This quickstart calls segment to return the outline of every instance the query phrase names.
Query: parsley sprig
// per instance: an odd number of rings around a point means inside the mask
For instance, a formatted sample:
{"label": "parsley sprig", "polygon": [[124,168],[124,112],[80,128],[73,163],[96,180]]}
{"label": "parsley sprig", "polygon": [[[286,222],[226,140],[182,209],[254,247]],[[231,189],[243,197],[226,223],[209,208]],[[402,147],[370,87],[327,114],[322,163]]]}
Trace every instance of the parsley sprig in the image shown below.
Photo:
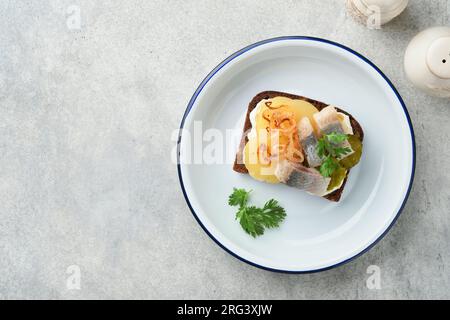
{"label": "parsley sprig", "polygon": [[245,207],[248,201],[249,195],[252,191],[253,190],[247,191],[245,189],[241,189],[233,188],[233,192],[229,197],[228,203],[230,206],[234,206]]}
{"label": "parsley sprig", "polygon": [[242,228],[254,238],[263,234],[266,228],[274,228],[279,227],[280,224],[284,219],[286,215],[284,208],[281,207],[276,200],[272,199],[266,202],[262,208],[254,206],[247,206],[249,198],[250,191],[234,188],[233,193],[229,196],[228,203],[231,206],[238,206],[239,208],[236,214],[236,220],[238,220]]}
{"label": "parsley sprig", "polygon": [[342,146],[342,143],[348,139],[348,137],[346,134],[331,132],[331,133],[323,135],[318,141],[316,148],[317,155],[322,159],[322,163],[319,170],[322,176],[326,177],[330,177],[340,166],[338,159],[343,156],[351,152],[351,148]]}

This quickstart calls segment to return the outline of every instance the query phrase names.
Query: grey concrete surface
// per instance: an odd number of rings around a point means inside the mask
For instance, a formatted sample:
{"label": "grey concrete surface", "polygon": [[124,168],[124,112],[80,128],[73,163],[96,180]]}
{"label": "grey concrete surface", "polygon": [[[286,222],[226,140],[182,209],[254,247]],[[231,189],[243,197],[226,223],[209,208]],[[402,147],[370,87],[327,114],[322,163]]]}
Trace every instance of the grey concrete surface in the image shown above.
{"label": "grey concrete surface", "polygon": [[[320,299],[450,298],[450,143],[450,102],[420,93],[406,80],[402,67],[403,53],[410,39],[420,30],[437,25],[450,25],[450,2],[441,0],[413,0],[404,14],[380,30],[369,30],[355,23],[346,12],[343,1],[269,0],[219,1],[126,0],[106,1],[69,0],[41,1],[1,0],[0,9],[0,298],[53,299],[162,298],[301,298]],[[216,64],[241,47],[260,40],[281,35],[311,35],[338,41],[364,54],[381,68],[398,88],[408,106],[416,134],[418,162],[414,187],[403,214],[389,234],[367,254],[337,269],[310,275],[283,275],[260,270],[236,260],[214,244],[195,222],[181,194],[176,171],[169,154],[173,146],[170,134],[178,126],[188,100],[201,80]],[[370,290],[366,287],[367,267],[378,264],[381,271],[381,290]],[[67,286],[67,268],[72,265],[80,266],[81,286],[79,290]],[[76,18],[78,9],[81,19],[78,29]]]}

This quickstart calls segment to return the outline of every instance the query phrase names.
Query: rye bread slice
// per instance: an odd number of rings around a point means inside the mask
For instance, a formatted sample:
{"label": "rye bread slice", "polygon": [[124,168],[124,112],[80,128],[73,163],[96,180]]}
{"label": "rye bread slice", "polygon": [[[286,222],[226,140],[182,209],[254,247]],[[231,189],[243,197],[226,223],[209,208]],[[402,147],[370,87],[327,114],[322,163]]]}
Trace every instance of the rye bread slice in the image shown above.
{"label": "rye bread slice", "polygon": [[[328,106],[328,104],[305,97],[287,93],[274,91],[265,91],[256,95],[249,104],[245,120],[241,142],[239,147],[233,167],[234,171],[245,174],[249,173],[243,162],[243,152],[245,145],[248,141],[247,134],[252,126],[250,120],[250,113],[257,105],[262,100],[281,96],[287,98],[307,101],[316,107],[319,111]],[[363,141],[364,135],[362,128],[353,116],[341,109],[336,108],[338,112],[344,113],[349,116],[354,135],[358,136],[362,142]],[[329,200],[338,202],[340,199],[346,184],[348,175],[351,171],[348,170],[347,176],[340,188],[323,197]],[[305,164],[306,160],[302,163]]]}

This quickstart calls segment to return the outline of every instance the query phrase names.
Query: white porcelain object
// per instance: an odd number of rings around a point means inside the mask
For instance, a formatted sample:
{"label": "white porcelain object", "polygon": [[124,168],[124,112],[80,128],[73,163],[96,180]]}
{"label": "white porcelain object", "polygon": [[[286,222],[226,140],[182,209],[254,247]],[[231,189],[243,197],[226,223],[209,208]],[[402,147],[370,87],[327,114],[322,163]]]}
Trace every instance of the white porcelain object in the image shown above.
{"label": "white porcelain object", "polygon": [[402,13],[408,4],[409,0],[347,0],[347,7],[349,11],[356,20],[370,27],[377,27],[377,24],[382,25],[387,23]]}
{"label": "white porcelain object", "polygon": [[450,97],[450,27],[435,27],[423,31],[413,38],[406,50],[404,62],[405,72],[412,83],[429,94],[441,97]]}
{"label": "white porcelain object", "polygon": [[[186,199],[195,217],[204,229],[221,247],[242,260],[265,269],[290,272],[311,272],[331,268],[349,260],[364,252],[380,239],[392,225],[405,203],[413,178],[415,159],[414,136],[407,111],[396,90],[378,69],[358,54],[340,45],[321,39],[302,37],[283,37],[259,42],[236,53],[220,64],[201,84],[190,101],[181,125],[184,130],[180,139],[179,149],[182,160],[190,151],[189,136],[195,137],[195,121],[202,121],[203,129],[214,128],[225,134],[228,129],[235,129],[241,134],[248,103],[257,93],[267,90],[275,90],[306,96],[342,107],[356,118],[362,126],[365,134],[363,155],[360,163],[351,171],[341,202],[335,203],[284,185],[273,185],[256,181],[247,175],[236,173],[232,169],[236,148],[230,148],[225,155],[232,160],[224,164],[195,164],[181,163],[178,167],[179,178]],[[266,231],[264,235],[255,239],[246,234],[235,219],[235,209],[227,205],[227,200],[234,187],[252,189],[251,204],[261,205],[270,198],[277,199],[287,212],[286,219],[279,228]]]}

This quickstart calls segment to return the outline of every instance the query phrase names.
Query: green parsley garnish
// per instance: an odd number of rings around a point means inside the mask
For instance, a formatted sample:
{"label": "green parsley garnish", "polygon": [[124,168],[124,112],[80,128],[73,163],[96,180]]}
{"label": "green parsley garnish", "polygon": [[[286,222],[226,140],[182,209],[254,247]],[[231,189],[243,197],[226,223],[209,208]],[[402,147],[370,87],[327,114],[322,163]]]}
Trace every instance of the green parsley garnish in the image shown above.
{"label": "green parsley garnish", "polygon": [[337,160],[329,155],[327,156],[326,156],[321,165],[319,169],[320,172],[322,176],[327,177],[331,177],[331,176],[340,166]]}
{"label": "green parsley garnish", "polygon": [[318,141],[316,148],[317,155],[321,158],[323,162],[319,170],[322,176],[326,177],[330,177],[336,170],[340,168],[340,165],[338,161],[339,158],[351,152],[351,149],[348,147],[343,147],[342,144],[343,142],[348,140],[348,135],[340,133],[332,132],[322,136]]}
{"label": "green parsley garnish", "polygon": [[249,195],[251,191],[246,191],[245,189],[241,189],[233,188],[233,193],[229,196],[228,203],[230,206],[234,206],[245,207],[248,201]]}
{"label": "green parsley garnish", "polygon": [[236,218],[239,222],[244,231],[254,237],[264,234],[265,228],[274,228],[279,227],[280,223],[283,221],[286,215],[284,208],[281,207],[276,200],[272,199],[266,202],[262,209],[255,206],[247,206],[249,195],[251,191],[247,191],[244,189],[233,188],[233,192],[229,197],[228,202],[230,206],[239,206],[239,209],[236,214]]}

